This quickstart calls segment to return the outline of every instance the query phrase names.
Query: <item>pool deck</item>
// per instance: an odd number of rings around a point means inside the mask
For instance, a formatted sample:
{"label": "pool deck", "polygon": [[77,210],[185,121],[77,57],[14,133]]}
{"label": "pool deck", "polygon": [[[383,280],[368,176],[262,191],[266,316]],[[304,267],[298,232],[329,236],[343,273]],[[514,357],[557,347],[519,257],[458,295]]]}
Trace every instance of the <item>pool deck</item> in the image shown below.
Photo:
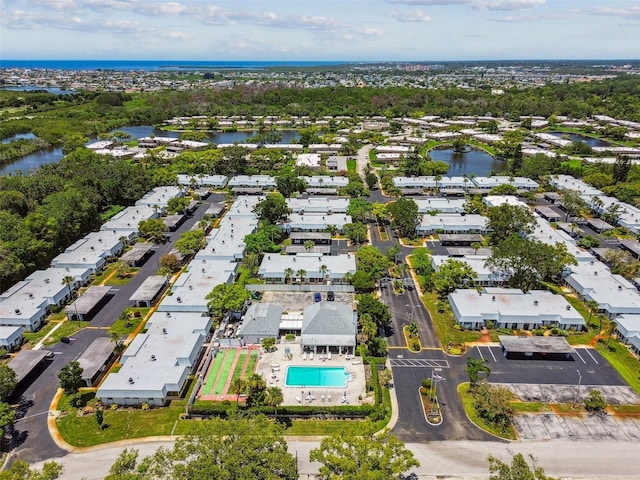
{"label": "pool deck", "polygon": [[[332,354],[330,360],[316,353],[312,361],[308,353],[304,361],[299,344],[278,344],[276,352],[261,353],[257,366],[256,373],[261,374],[269,386],[276,386],[282,389],[284,400],[282,405],[306,405],[310,404],[335,406],[348,404],[355,405],[373,402],[373,396],[366,397],[364,366],[361,361],[360,357]],[[346,388],[338,387],[289,387],[285,385],[287,366],[345,367],[347,371],[351,376],[351,381],[347,382]],[[289,348],[291,355],[291,360],[284,355],[285,347]],[[342,400],[345,393],[347,401]],[[364,400],[358,399],[361,394]]]}

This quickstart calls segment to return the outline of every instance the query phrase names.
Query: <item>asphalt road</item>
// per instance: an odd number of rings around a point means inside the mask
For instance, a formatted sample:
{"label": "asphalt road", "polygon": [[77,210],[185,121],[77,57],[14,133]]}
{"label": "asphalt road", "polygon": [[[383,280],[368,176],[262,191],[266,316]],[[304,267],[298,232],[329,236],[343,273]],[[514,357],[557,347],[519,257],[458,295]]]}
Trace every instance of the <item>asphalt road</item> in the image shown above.
{"label": "asphalt road", "polygon": [[48,433],[47,418],[49,407],[59,385],[58,372],[68,363],[77,359],[96,338],[108,336],[108,327],[117,319],[124,309],[130,306],[129,298],[147,277],[156,273],[159,266],[159,258],[173,248],[175,242],[183,232],[187,231],[195,224],[201,220],[210,203],[224,200],[222,194],[213,194],[201,204],[194,214],[183,223],[177,231],[169,235],[167,243],[157,246],[154,253],[127,285],[112,288],[113,295],[91,322],[90,326],[78,332],[73,336],[70,344],[59,343],[47,348],[54,352],[54,359],[41,372],[32,384],[14,394],[14,403],[21,402],[19,417],[15,424],[14,447],[11,463],[17,459],[32,463],[52,458],[57,458],[67,453],[59,449]]}

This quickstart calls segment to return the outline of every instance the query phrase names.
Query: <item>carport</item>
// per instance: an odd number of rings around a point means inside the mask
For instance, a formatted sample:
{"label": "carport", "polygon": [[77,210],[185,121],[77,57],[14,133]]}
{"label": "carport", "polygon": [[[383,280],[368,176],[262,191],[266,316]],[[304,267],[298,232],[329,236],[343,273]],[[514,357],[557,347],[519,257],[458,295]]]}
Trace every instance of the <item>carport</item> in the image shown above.
{"label": "carport", "polygon": [[506,358],[515,359],[534,359],[557,360],[563,360],[570,359],[575,350],[570,346],[564,337],[551,337],[537,336],[527,337],[505,336],[499,336],[500,345]]}
{"label": "carport", "polygon": [[108,296],[111,290],[111,286],[91,286],[77,299],[70,305],[66,307],[65,312],[67,316],[68,320],[90,320],[102,307],[108,300]]}

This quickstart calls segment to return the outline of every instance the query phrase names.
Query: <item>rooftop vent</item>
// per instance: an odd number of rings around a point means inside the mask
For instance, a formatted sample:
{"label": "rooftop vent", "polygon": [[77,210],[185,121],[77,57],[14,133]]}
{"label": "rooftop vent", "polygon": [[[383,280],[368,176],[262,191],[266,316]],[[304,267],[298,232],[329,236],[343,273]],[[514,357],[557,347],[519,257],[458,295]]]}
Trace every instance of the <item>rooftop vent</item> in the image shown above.
{"label": "rooftop vent", "polygon": [[598,272],[596,271],[594,271],[594,276],[597,276],[598,274]]}
{"label": "rooftop vent", "polygon": [[[170,312],[166,312],[166,316],[169,317],[171,317],[171,313]],[[163,330],[165,330],[164,328]]]}
{"label": "rooftop vent", "polygon": [[495,295],[492,296],[492,301],[495,301],[496,299]]}
{"label": "rooftop vent", "polygon": [[570,305],[566,305],[566,309],[568,312],[571,308],[571,306]]}
{"label": "rooftop vent", "polygon": [[17,308],[16,307],[15,312],[17,315],[21,315],[21,312],[19,308]]}
{"label": "rooftop vent", "polygon": [[151,360],[152,361],[156,361],[156,357],[153,353],[150,358]]}
{"label": "rooftop vent", "polygon": [[182,301],[181,297],[177,297],[177,299],[176,299],[178,303],[182,303]]}
{"label": "rooftop vent", "polygon": [[99,243],[102,243],[103,240],[100,238],[98,240]]}
{"label": "rooftop vent", "polygon": [[533,304],[537,306],[538,304],[538,300],[534,300]]}
{"label": "rooftop vent", "polygon": [[623,287],[620,285],[618,285],[618,290],[621,291]]}
{"label": "rooftop vent", "polygon": [[167,334],[167,330],[166,328],[162,328],[162,332],[163,334]]}
{"label": "rooftop vent", "polygon": [[130,378],[128,380],[129,384],[133,384],[135,383],[132,377],[128,377]]}
{"label": "rooftop vent", "polygon": [[45,278],[44,281],[44,283],[48,283],[46,284],[50,283],[50,279],[49,278]]}

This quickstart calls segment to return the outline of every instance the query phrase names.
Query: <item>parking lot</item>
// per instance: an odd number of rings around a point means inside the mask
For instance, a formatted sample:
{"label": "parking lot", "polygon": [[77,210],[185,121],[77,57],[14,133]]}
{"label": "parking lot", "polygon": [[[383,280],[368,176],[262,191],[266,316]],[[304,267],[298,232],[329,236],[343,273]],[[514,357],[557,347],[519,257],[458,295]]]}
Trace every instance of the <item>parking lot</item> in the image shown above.
{"label": "parking lot", "polygon": [[612,415],[582,415],[576,416],[549,414],[523,414],[514,416],[513,421],[517,429],[520,439],[527,440],[540,440],[563,439],[579,441],[614,441],[627,442],[640,440],[640,419],[629,417],[619,417]]}
{"label": "parking lot", "polygon": [[[291,313],[296,313],[303,312],[304,308],[314,303],[314,292],[294,292],[272,291],[267,290],[263,292],[260,302],[265,303],[275,303],[282,306],[284,312]],[[352,304],[354,300],[354,294],[349,292],[344,292],[334,291],[335,298],[334,301],[339,303]],[[322,301],[327,301],[327,292],[320,292]]]}
{"label": "parking lot", "polygon": [[566,360],[555,360],[533,359],[522,360],[505,358],[501,348],[497,346],[475,346],[468,353],[475,358],[484,358],[491,369],[490,381],[500,383],[514,383],[543,384],[576,385],[581,378],[581,385],[594,385],[625,386],[625,382],[613,368],[595,349],[582,347],[575,348],[576,353]]}

